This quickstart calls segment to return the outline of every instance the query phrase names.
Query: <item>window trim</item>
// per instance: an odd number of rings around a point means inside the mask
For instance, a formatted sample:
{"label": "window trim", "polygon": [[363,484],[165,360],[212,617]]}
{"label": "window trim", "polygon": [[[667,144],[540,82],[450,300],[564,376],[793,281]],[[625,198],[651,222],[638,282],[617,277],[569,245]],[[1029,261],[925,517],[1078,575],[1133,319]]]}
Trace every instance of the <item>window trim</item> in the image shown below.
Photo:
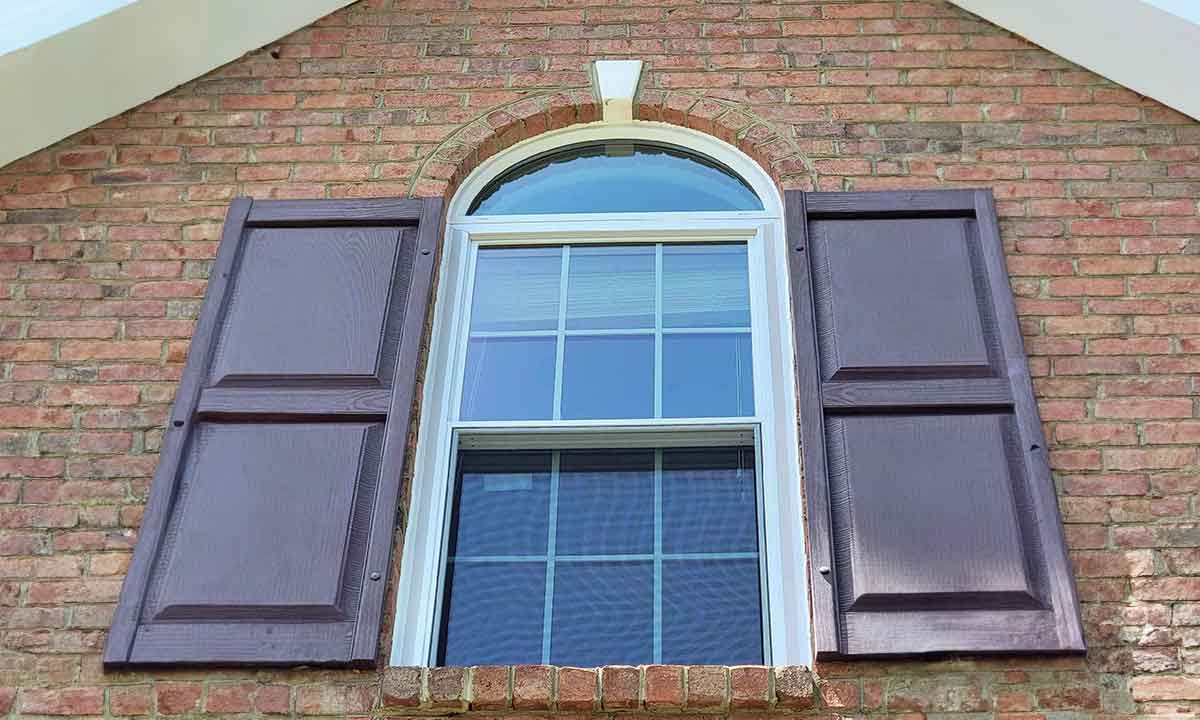
{"label": "window trim", "polygon": [[[593,123],[548,133],[518,144],[481,164],[463,183],[449,205],[428,361],[424,385],[397,593],[390,665],[433,665],[453,464],[460,440],[520,427],[555,433],[586,427],[586,443],[609,433],[657,433],[694,427],[754,429],[758,449],[766,578],[763,596],[766,662],[774,665],[809,664],[812,656],[804,517],[800,477],[792,318],[781,192],[763,169],[736,148],[702,133],[659,122]],[[756,409],[754,417],[693,420],[665,419],[637,421],[451,422],[457,402],[474,254],[480,244],[564,244],[610,243],[615,242],[748,242]],[[668,143],[706,155],[740,175],[763,201],[763,211],[616,213],[548,215],[466,216],[472,200],[491,180],[529,158],[577,143],[621,139]]]}

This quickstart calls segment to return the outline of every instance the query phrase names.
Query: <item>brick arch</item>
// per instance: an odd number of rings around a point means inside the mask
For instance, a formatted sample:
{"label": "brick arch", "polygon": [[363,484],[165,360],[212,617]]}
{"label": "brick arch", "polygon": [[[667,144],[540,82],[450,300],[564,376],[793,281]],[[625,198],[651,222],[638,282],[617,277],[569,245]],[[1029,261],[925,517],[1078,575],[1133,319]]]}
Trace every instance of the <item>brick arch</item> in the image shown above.
{"label": "brick arch", "polygon": [[[548,131],[596,121],[601,117],[600,104],[588,89],[569,89],[530,96],[486,111],[441,142],[423,162],[414,179],[409,196],[451,196],[465,178],[486,159],[519,142]],[[729,101],[690,93],[643,90],[636,99],[634,114],[637,119],[669,123],[706,133],[737,147],[762,166],[781,189],[812,189],[815,184],[815,171],[797,143],[785,132],[747,109]]]}

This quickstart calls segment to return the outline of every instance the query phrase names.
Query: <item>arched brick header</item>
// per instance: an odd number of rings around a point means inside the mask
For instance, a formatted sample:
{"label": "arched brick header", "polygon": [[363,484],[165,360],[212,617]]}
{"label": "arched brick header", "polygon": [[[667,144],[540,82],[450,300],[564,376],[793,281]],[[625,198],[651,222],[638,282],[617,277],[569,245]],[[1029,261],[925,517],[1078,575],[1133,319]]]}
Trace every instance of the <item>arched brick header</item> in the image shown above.
{"label": "arched brick header", "polygon": [[[418,197],[452,195],[462,181],[486,159],[519,142],[548,131],[598,121],[601,116],[600,105],[589,89],[570,89],[531,96],[485,112],[444,140],[421,165],[408,195]],[[635,119],[670,123],[706,133],[737,147],[761,165],[782,189],[812,189],[816,183],[813,168],[794,140],[771,123],[735,103],[695,94],[647,89],[639,93],[635,105]]]}

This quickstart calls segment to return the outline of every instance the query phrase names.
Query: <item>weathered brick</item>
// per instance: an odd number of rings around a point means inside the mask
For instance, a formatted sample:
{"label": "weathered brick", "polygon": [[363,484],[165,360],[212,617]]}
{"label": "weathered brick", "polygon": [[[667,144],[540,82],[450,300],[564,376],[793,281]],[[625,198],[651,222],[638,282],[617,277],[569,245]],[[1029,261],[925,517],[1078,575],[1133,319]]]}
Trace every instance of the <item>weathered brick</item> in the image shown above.
{"label": "weathered brick", "polygon": [[646,709],[665,708],[682,708],[684,704],[683,667],[674,665],[649,665],[644,668],[644,683],[645,703]]}
{"label": "weathered brick", "polygon": [[607,710],[635,709],[640,706],[640,671],[637,667],[621,666],[607,666],[600,669],[601,681],[602,707]]}
{"label": "weathered brick", "polygon": [[559,710],[568,711],[589,711],[595,709],[598,700],[597,689],[597,674],[596,670],[568,667],[562,667],[557,669],[557,706]]}
{"label": "weathered brick", "polygon": [[554,673],[552,667],[541,665],[519,665],[514,668],[513,675],[513,681],[512,702],[514,709],[522,710],[527,709],[537,709],[541,710],[550,709],[552,702],[552,692]]}

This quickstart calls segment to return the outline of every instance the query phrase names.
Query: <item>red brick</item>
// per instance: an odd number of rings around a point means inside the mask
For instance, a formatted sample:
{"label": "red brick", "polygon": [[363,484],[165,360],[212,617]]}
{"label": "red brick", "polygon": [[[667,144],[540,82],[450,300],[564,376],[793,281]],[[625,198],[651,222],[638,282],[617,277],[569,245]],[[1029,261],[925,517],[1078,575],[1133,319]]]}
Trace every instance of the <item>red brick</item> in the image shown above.
{"label": "red brick", "polygon": [[1174,700],[1200,700],[1200,678],[1192,677],[1166,676],[1145,676],[1134,678],[1131,682],[1131,688],[1134,698],[1140,701]]}
{"label": "red brick", "polygon": [[808,709],[814,706],[815,700],[815,687],[812,676],[808,669],[800,666],[784,666],[775,668],[775,687],[776,703],[779,707],[790,709]]}
{"label": "red brick", "polygon": [[638,668],[627,666],[607,666],[600,669],[601,679],[602,707],[607,710],[636,709],[640,706],[640,672]]}
{"label": "red brick", "polygon": [[191,712],[197,709],[201,697],[202,687],[201,683],[156,683],[155,688],[156,705],[159,715],[176,715]]}
{"label": "red brick", "polygon": [[136,686],[111,687],[108,691],[108,705],[110,713],[114,715],[127,716],[148,715],[152,713],[151,692],[152,688],[148,685],[134,685]]}
{"label": "red brick", "polygon": [[295,712],[302,715],[348,714],[359,713],[369,713],[373,707],[378,685],[350,684],[327,682],[319,685],[305,685],[296,689]]}
{"label": "red brick", "polygon": [[257,687],[254,683],[244,682],[246,683],[232,683],[212,684],[208,688],[204,706],[205,711],[211,713],[250,713],[254,708],[253,696]]}
{"label": "red brick", "polygon": [[68,687],[53,689],[26,689],[21,691],[18,702],[19,712],[25,715],[44,715],[76,717],[102,715],[104,700],[104,689],[97,687]]}
{"label": "red brick", "polygon": [[731,708],[750,709],[760,709],[768,707],[770,700],[770,669],[762,666],[737,666],[729,668],[730,697],[730,704]]}
{"label": "red brick", "polygon": [[283,685],[265,685],[258,688],[255,698],[255,710],[264,714],[288,714],[291,710],[291,688]]}
{"label": "red brick", "polygon": [[510,690],[509,671],[508,666],[478,666],[470,669],[470,707],[474,710],[501,710],[508,707]]}
{"label": "red brick", "polygon": [[644,668],[645,705],[647,709],[656,708],[668,708],[681,709],[684,705],[683,673],[684,667],[675,665],[649,665]]}
{"label": "red brick", "polygon": [[513,669],[513,683],[512,702],[514,709],[549,709],[552,703],[553,671],[552,666],[536,665],[519,665]]}
{"label": "red brick", "polygon": [[1156,399],[1120,399],[1097,401],[1095,408],[1096,418],[1137,419],[1178,418],[1190,418],[1193,414],[1193,401],[1186,398],[1160,398]]}
{"label": "red brick", "polygon": [[559,710],[568,711],[589,711],[595,709],[597,702],[597,674],[595,670],[569,667],[562,667],[557,669],[557,706]]}
{"label": "red brick", "polygon": [[466,685],[467,675],[465,668],[457,667],[431,667],[428,671],[428,695],[430,706],[437,709],[467,709],[467,702],[468,698]]}

